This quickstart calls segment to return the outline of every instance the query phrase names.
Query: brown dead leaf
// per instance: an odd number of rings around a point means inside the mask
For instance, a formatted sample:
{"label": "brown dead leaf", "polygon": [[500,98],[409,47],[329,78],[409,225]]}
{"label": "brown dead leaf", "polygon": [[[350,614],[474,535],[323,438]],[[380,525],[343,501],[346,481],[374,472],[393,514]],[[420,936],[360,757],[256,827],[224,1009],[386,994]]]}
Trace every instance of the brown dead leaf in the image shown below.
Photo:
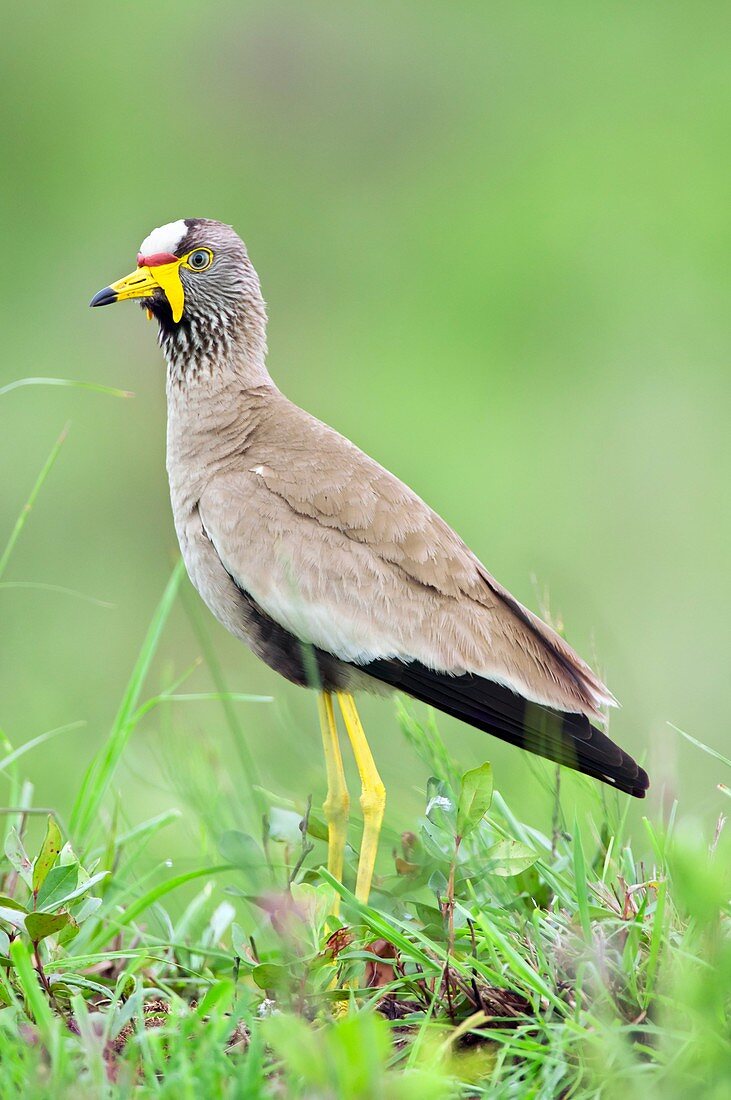
{"label": "brown dead leaf", "polygon": [[341,927],[331,934],[326,942],[326,952],[329,952],[334,959],[353,942],[354,937],[351,931],[346,927]]}
{"label": "brown dead leaf", "polygon": [[366,964],[364,979],[365,986],[371,988],[380,988],[393,982],[396,978],[396,972],[393,962],[397,957],[396,949],[389,941],[379,938],[366,946],[369,953],[377,956],[384,961],[380,962],[373,960],[368,960]]}

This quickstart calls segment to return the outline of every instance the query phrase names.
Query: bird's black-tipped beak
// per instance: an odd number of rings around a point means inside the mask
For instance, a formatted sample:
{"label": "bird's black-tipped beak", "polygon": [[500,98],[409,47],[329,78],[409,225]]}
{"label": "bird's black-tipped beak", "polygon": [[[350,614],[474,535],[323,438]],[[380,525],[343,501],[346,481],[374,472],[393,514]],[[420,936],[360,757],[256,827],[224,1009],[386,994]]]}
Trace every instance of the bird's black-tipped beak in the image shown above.
{"label": "bird's black-tipped beak", "polygon": [[118,299],[117,292],[108,286],[99,291],[92,299],[90,303],[90,307],[96,307],[103,306],[115,303]]}
{"label": "bird's black-tipped beak", "polygon": [[184,308],[184,290],[180,275],[181,259],[174,257],[171,262],[151,265],[142,265],[127,276],[104,288],[96,294],[90,303],[92,307],[102,306],[129,299],[149,298],[158,290],[162,290],[167,298],[171,308],[174,322],[180,322]]}

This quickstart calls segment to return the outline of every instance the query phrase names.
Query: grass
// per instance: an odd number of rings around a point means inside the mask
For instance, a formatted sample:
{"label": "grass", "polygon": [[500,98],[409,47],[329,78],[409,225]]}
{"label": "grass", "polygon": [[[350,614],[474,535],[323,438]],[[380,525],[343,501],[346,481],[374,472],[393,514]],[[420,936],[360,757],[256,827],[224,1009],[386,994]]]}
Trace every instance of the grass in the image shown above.
{"label": "grass", "polygon": [[[593,810],[567,823],[558,792],[551,836],[523,824],[494,788],[490,764],[462,773],[431,720],[423,724],[403,703],[397,706],[405,753],[418,753],[433,774],[424,792],[424,813],[382,858],[370,905],[362,905],[324,870],[325,828],[318,808],[300,791],[274,795],[261,789],[245,748],[238,760],[252,831],[224,827],[216,806],[216,764],[190,759],[175,775],[191,817],[199,818],[200,847],[191,869],[177,875],[145,858],[148,845],[175,822],[175,811],[124,825],[114,793],[118,767],[134,728],[151,709],[216,697],[234,734],[238,734],[237,708],[262,701],[227,691],[200,622],[194,623],[216,692],[185,695],[180,675],[162,692],[150,692],[146,682],[182,577],[177,566],[155,612],[107,741],[90,764],[76,796],[68,829],[51,809],[35,807],[24,769],[32,751],[50,752],[66,726],[19,746],[5,745],[0,770],[6,782],[0,892],[0,1095],[32,1097],[314,1097],[318,1098],[543,1097],[726,1097],[731,1076],[730,856],[722,818],[710,836],[673,806],[662,820],[645,818],[634,836],[626,830],[626,801],[591,784]],[[46,833],[30,852],[29,822],[42,814]],[[354,882],[358,832],[352,830],[345,881]],[[58,452],[54,450],[31,494],[33,504]],[[5,564],[23,529],[19,525],[1,561]],[[340,919],[330,916],[335,892],[341,896]],[[544,769],[545,781],[558,783],[557,772]]]}

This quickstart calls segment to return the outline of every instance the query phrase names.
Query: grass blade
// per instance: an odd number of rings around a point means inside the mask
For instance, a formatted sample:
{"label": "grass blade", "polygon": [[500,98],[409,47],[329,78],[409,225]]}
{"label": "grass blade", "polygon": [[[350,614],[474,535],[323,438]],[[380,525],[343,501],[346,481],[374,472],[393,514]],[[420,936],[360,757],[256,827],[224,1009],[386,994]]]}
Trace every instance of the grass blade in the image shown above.
{"label": "grass blade", "polygon": [[0,761],[0,771],[4,771],[13,763],[27,752],[61,734],[77,729],[82,728],[86,724],[83,720],[79,720],[56,728],[46,732],[33,738],[10,753]]}
{"label": "grass blade", "polygon": [[648,1007],[652,999],[664,932],[664,921],[667,880],[661,880],[657,886],[657,899],[652,928],[646,971],[646,984],[644,998],[644,1006]]}
{"label": "grass blade", "polygon": [[35,590],[70,596],[106,609],[114,609],[115,605],[71,588],[46,582],[22,581],[6,581],[0,583],[0,589],[16,589]]}
{"label": "grass blade", "polygon": [[728,767],[731,767],[731,760],[716,750],[698,740],[672,723],[668,723],[670,727],[692,744]]}
{"label": "grass blade", "polygon": [[122,753],[134,727],[134,717],[142,687],[176,596],[184,571],[182,559],[176,565],[155,612],[135,665],[107,742],[90,764],[74,804],[71,820],[71,831],[80,846],[85,842],[92,825],[96,823],[99,808],[108,789]]}
{"label": "grass blade", "polygon": [[184,586],[181,592],[181,599],[183,607],[194,630],[204,658],[221,703],[239,759],[240,765],[248,788],[249,798],[243,801],[247,807],[251,807],[250,815],[253,828],[257,831],[267,807],[260,790],[260,780],[257,767],[248,745],[241,722],[227,686],[217,657],[201,618],[198,603],[194,601],[189,586]]}
{"label": "grass blade", "polygon": [[[382,937],[392,944],[407,957],[417,962],[429,973],[435,968],[435,962],[396,927],[400,923],[396,917],[386,918],[375,909],[361,902],[324,867],[319,867],[318,872],[321,879],[333,888],[347,904],[350,909],[356,913],[375,935]],[[418,931],[414,930],[414,938],[420,938]],[[440,951],[441,956],[445,957],[444,952]]]}
{"label": "grass blade", "polygon": [[585,859],[580,829],[578,819],[575,818],[574,825],[573,854],[575,878],[575,887],[581,925],[584,937],[587,942],[591,942],[591,923],[589,909],[589,899]]}
{"label": "grass blade", "polygon": [[492,941],[517,978],[532,990],[548,1000],[556,1008],[564,1014],[567,1008],[556,995],[548,984],[537,971],[510,942],[506,935],[498,928],[496,923],[490,921],[484,913],[478,913],[478,920],[487,938]]}
{"label": "grass blade", "polygon": [[0,576],[2,576],[15,545],[20,535],[44,483],[55,463],[68,434],[69,423],[67,423],[62,430],[51,450],[15,523],[5,548],[0,558]]}
{"label": "grass blade", "polygon": [[[119,917],[112,920],[116,931],[134,922],[143,913],[164,896],[181,886],[202,877],[211,877],[222,872],[236,871],[236,868],[228,864],[200,868],[189,872],[182,873],[156,885],[135,901],[130,904]],[[108,928],[102,927],[102,937],[95,937],[92,943],[92,947],[101,938],[108,935]]]}
{"label": "grass blade", "polygon": [[28,386],[33,386],[37,385],[76,388],[122,398],[131,398],[135,396],[133,392],[119,389],[92,382],[50,377],[29,377],[15,380],[0,388],[0,397],[14,390]]}
{"label": "grass blade", "polygon": [[152,697],[139,707],[133,716],[135,723],[158,706],[165,703],[198,702],[218,701],[225,702],[269,703],[273,701],[272,696],[265,696],[231,692],[224,693],[214,692],[200,692],[196,693],[165,693]]}
{"label": "grass blade", "polygon": [[27,948],[19,938],[10,945],[10,956],[27,1005],[37,1025],[47,1049],[53,1054],[58,1026],[47,1000],[41,988]]}

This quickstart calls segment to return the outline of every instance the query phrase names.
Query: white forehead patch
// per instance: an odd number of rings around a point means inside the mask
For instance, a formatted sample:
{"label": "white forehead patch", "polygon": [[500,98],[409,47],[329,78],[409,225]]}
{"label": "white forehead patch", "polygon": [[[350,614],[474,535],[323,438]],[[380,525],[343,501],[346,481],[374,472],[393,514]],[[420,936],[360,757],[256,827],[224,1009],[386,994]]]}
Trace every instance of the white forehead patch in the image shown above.
{"label": "white forehead patch", "polygon": [[146,256],[164,252],[174,253],[176,249],[188,231],[188,227],[183,219],[175,221],[154,229],[141,244],[139,251],[141,255]]}

